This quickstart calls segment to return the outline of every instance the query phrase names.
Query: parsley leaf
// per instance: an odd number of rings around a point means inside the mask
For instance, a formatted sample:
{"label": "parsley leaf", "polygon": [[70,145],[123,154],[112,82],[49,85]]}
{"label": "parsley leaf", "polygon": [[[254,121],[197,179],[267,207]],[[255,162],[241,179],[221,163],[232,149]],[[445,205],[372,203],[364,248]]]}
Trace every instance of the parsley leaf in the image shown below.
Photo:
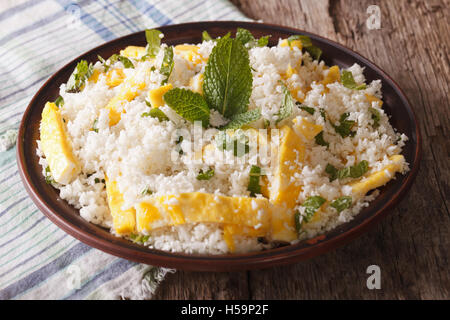
{"label": "parsley leaf", "polygon": [[141,117],[147,117],[149,116],[153,118],[157,118],[160,122],[165,121],[169,121],[169,119],[163,111],[162,111],[158,108],[153,108],[148,112],[143,113],[142,112]]}
{"label": "parsley leaf", "polygon": [[203,90],[207,105],[211,108],[216,110],[230,120],[235,115],[247,111],[250,97],[252,90],[252,76],[248,52],[239,40],[233,39],[225,36],[217,41],[217,45],[213,49],[208,60],[204,74]]}
{"label": "parsley leaf", "polygon": [[323,136],[324,132],[323,130],[314,137],[316,144],[323,146],[329,147],[329,143],[325,141]]}
{"label": "parsley leaf", "polygon": [[254,109],[243,113],[238,114],[232,117],[230,122],[221,128],[219,129],[238,129],[245,125],[249,124],[260,119],[261,115],[261,113],[260,109]]}
{"label": "parsley leaf", "polygon": [[147,29],[146,31],[145,29],[145,34],[147,42],[147,55],[152,58],[156,57],[160,49],[161,40],[160,35],[162,34],[159,30],[153,29]]}
{"label": "parsley leaf", "polygon": [[197,175],[196,179],[199,180],[210,180],[214,175],[215,174],[214,169],[211,168],[205,172],[204,173],[202,169],[198,175]]}
{"label": "parsley leaf", "polygon": [[352,197],[347,196],[343,196],[341,197],[340,197],[331,202],[330,206],[334,208],[339,212],[340,212],[348,208],[352,205]]}
{"label": "parsley leaf", "polygon": [[171,47],[165,47],[164,50],[164,55],[162,63],[160,70],[160,73],[166,77],[161,83],[161,85],[163,85],[167,83],[174,66],[173,55],[173,47],[169,46]]}
{"label": "parsley leaf", "polygon": [[357,90],[361,90],[366,89],[366,85],[365,84],[357,85],[352,74],[352,72],[345,70],[342,71],[341,80],[342,84],[347,88]]}
{"label": "parsley leaf", "polygon": [[338,126],[334,124],[332,124],[336,132],[344,138],[348,136],[349,136],[353,137],[356,133],[355,131],[351,131],[352,127],[354,126],[356,122],[352,120],[347,120],[348,116],[349,118],[349,113],[343,113],[340,118]]}
{"label": "parsley leaf", "polygon": [[257,194],[261,194],[261,187],[259,183],[261,174],[261,168],[257,166],[253,165],[252,166],[250,170],[250,177],[248,186],[247,190],[250,191],[250,195],[253,197]]}
{"label": "parsley leaf", "polygon": [[171,108],[178,114],[185,119],[192,122],[197,121],[202,121],[203,126],[207,127],[209,123],[210,111],[206,102],[202,95],[186,89],[178,88],[173,88],[164,94],[163,98],[167,105]]}
{"label": "parsley leaf", "polygon": [[70,77],[67,83],[66,92],[73,93],[79,92],[84,84],[86,80],[88,80],[91,75],[92,75],[93,71],[93,65],[85,60],[81,60],[77,65]]}
{"label": "parsley leaf", "polygon": [[276,123],[277,123],[287,118],[292,114],[294,106],[294,99],[293,99],[291,94],[287,87],[284,83],[280,81],[284,95],[283,101],[279,111],[276,115],[278,116]]}

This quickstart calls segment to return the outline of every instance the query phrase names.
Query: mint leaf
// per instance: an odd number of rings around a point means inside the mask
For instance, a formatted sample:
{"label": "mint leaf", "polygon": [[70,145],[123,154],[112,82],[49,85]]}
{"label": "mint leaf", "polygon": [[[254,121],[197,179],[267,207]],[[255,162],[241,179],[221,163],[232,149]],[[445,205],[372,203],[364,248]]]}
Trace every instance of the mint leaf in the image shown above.
{"label": "mint leaf", "polygon": [[45,175],[44,173],[45,180],[47,184],[51,184],[55,183],[55,181],[52,176],[51,173],[49,166],[48,165],[45,169]]}
{"label": "mint leaf", "polygon": [[208,41],[213,40],[212,38],[207,31],[203,31],[202,34],[202,41]]}
{"label": "mint leaf", "polygon": [[318,47],[314,46],[309,46],[311,47],[306,47],[305,49],[310,55],[314,60],[319,60],[322,54],[322,50]]}
{"label": "mint leaf", "polygon": [[291,45],[292,41],[296,40],[300,40],[302,44],[303,47],[308,47],[312,46],[312,44],[311,40],[308,36],[302,35],[293,35],[287,38],[287,40],[289,45]]}
{"label": "mint leaf", "polygon": [[262,47],[267,45],[268,41],[271,36],[270,35],[264,36],[257,40],[254,37],[250,31],[246,29],[241,28],[237,28],[236,36],[236,40],[240,41],[245,47],[249,49],[257,46]]}
{"label": "mint leaf", "polygon": [[210,180],[214,175],[215,174],[214,169],[211,168],[205,172],[204,173],[202,169],[198,175],[197,175],[196,179],[199,180]]}
{"label": "mint leaf", "polygon": [[236,36],[236,40],[240,41],[244,46],[248,43],[255,41],[255,39],[251,32],[249,30],[242,28],[237,28]]}
{"label": "mint leaf", "polygon": [[206,101],[209,107],[216,110],[230,120],[235,115],[241,113],[248,111],[247,110],[252,89],[252,76],[249,58],[247,51],[240,41],[225,36],[217,41],[217,45],[213,49],[207,63],[204,75],[203,90]]}
{"label": "mint leaf", "polygon": [[174,66],[173,55],[173,47],[169,46],[171,47],[165,47],[164,50],[164,55],[162,63],[160,70],[160,73],[166,77],[161,83],[161,85],[165,84],[167,83]]}
{"label": "mint leaf", "polygon": [[206,102],[202,95],[186,89],[174,88],[165,93],[163,97],[164,100],[170,108],[171,108],[178,114],[185,119],[192,122],[197,121],[202,121],[203,126],[207,127],[209,123],[210,111]]}
{"label": "mint leaf", "polygon": [[134,68],[134,64],[131,61],[131,60],[124,56],[119,55],[118,57],[119,61],[123,64],[125,68]]}
{"label": "mint leaf", "polygon": [[315,111],[315,109],[311,107],[309,107],[305,105],[300,103],[301,102],[296,102],[296,104],[300,109],[305,111],[312,115],[314,115]]}
{"label": "mint leaf", "polygon": [[160,49],[161,40],[160,35],[162,34],[159,30],[153,29],[147,29],[146,31],[145,29],[145,34],[147,42],[147,55],[151,57],[152,58],[156,57]]}
{"label": "mint leaf", "polygon": [[345,70],[342,71],[341,80],[342,84],[346,87],[350,89],[359,90],[366,89],[366,85],[365,84],[357,85],[352,74],[352,72]]}
{"label": "mint leaf", "polygon": [[98,133],[98,119],[99,118],[95,119],[91,128],[91,131],[93,131],[97,133]]}
{"label": "mint leaf", "polygon": [[323,51],[320,48],[313,45],[311,40],[308,36],[302,35],[292,35],[294,36],[290,36],[287,40],[289,45],[291,45],[292,41],[296,40],[300,40],[302,44],[302,46],[311,56],[314,60],[319,60]]}
{"label": "mint leaf", "polygon": [[346,196],[342,196],[344,197],[340,197],[335,200],[331,202],[330,206],[334,208],[339,212],[340,212],[348,208],[352,205],[352,197]]}
{"label": "mint leaf", "polygon": [[141,195],[152,195],[153,193],[154,192],[147,187],[145,187],[143,191],[142,190]]}
{"label": "mint leaf", "polygon": [[250,195],[253,197],[257,194],[261,194],[261,187],[259,183],[260,178],[261,174],[261,168],[257,166],[253,165],[252,166],[250,170],[250,177],[248,186],[247,190],[250,191]]}
{"label": "mint leaf", "polygon": [[149,237],[148,235],[130,234],[130,238],[134,243],[143,244],[148,241]]}
{"label": "mint leaf", "polygon": [[60,108],[63,106],[64,106],[64,98],[63,100],[62,96],[58,96],[58,97],[54,102],[57,107]]}
{"label": "mint leaf", "polygon": [[73,93],[79,92],[84,84],[86,80],[90,79],[88,78],[92,75],[94,68],[93,70],[93,65],[85,60],[81,60],[76,66],[67,83],[66,92]]}
{"label": "mint leaf", "polygon": [[232,117],[231,121],[226,125],[219,129],[238,129],[245,125],[249,124],[260,119],[261,115],[261,113],[259,109],[255,109],[242,113],[238,114]]}
{"label": "mint leaf", "polygon": [[319,133],[314,137],[315,141],[318,145],[325,146],[328,148],[329,147],[329,143],[324,140],[323,135],[324,131],[322,131]]}
{"label": "mint leaf", "polygon": [[373,121],[372,127],[376,129],[377,128],[379,127],[381,118],[380,112],[376,109],[372,107],[369,107],[368,109],[371,114],[371,118]]}
{"label": "mint leaf", "polygon": [[283,120],[287,118],[292,114],[294,106],[294,99],[293,99],[291,94],[287,87],[284,83],[280,81],[284,95],[283,101],[279,111],[276,115],[278,116],[276,123],[278,123]]}
{"label": "mint leaf", "polygon": [[343,113],[340,118],[338,126],[334,124],[332,124],[336,132],[344,138],[348,136],[349,136],[353,137],[356,133],[355,131],[351,131],[352,127],[354,126],[356,122],[352,120],[347,120],[348,116],[349,118],[349,113]]}
{"label": "mint leaf", "polygon": [[300,222],[300,218],[301,214],[297,209],[294,215],[294,219],[295,227],[297,233],[300,234],[301,229],[302,227],[302,223]]}
{"label": "mint leaf", "polygon": [[339,170],[330,164],[327,164],[325,171],[327,173],[331,176],[329,178],[331,183],[333,181],[336,179],[353,178],[358,178],[364,175],[368,170],[368,161],[364,160],[359,163],[353,166],[342,168],[344,169],[339,169]]}
{"label": "mint leaf", "polygon": [[165,114],[165,113],[158,108],[153,108],[148,112],[143,113],[142,112],[141,117],[146,117],[151,116],[149,117],[157,118],[160,122],[165,121],[169,121],[169,119]]}
{"label": "mint leaf", "polygon": [[305,214],[302,221],[302,224],[305,223],[309,222],[314,215],[317,211],[326,201],[326,199],[325,199],[320,196],[309,196],[304,202],[301,206],[306,208],[305,209]]}

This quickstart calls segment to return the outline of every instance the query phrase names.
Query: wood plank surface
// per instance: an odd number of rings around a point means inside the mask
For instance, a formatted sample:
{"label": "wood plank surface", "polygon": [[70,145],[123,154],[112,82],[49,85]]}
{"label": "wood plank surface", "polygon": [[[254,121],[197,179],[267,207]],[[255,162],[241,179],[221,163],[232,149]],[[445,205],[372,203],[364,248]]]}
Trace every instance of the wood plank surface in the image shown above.
{"label": "wood plank surface", "polygon": [[[327,254],[308,261],[288,266],[256,271],[233,273],[209,273],[179,272],[169,275],[157,291],[154,299],[450,299],[450,227],[449,196],[450,113],[448,93],[450,77],[448,51],[450,41],[449,22],[450,0],[398,0],[392,1],[360,0],[232,0],[248,17],[265,22],[294,27],[318,34],[350,47],[378,65],[392,76],[409,98],[420,123],[423,137],[423,158],[417,179],[410,192],[391,215],[366,234],[347,245]],[[366,285],[368,265],[374,265],[381,267],[381,290],[369,290]],[[381,10],[381,29],[369,30],[366,25],[368,5],[378,5]]]}

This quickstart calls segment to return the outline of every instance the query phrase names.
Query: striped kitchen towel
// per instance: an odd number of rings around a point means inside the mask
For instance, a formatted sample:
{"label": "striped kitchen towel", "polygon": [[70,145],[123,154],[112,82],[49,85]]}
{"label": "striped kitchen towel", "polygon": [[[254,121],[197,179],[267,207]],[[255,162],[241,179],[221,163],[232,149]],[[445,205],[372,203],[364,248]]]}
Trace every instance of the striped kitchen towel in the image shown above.
{"label": "striped kitchen towel", "polygon": [[[205,20],[249,20],[226,0],[132,0],[128,1],[114,0],[83,1],[63,0],[1,0],[0,5],[0,130],[2,148],[7,149],[9,140],[14,139],[14,131],[18,128],[23,112],[34,94],[49,76],[78,55],[100,44],[118,37],[148,28],[183,22]],[[68,235],[53,224],[38,210],[28,196],[19,177],[15,157],[15,147],[0,153],[0,299],[82,299],[149,298],[169,270],[135,263],[109,255],[86,245]]]}

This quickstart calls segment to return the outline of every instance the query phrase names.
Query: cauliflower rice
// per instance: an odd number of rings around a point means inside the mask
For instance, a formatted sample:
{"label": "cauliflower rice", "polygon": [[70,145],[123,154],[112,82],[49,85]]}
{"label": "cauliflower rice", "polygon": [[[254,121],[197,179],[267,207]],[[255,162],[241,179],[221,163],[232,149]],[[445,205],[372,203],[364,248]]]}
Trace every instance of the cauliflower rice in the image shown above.
{"label": "cauliflower rice", "polygon": [[[165,77],[161,70],[167,45],[163,43],[155,58],[144,60],[141,55],[128,57],[135,68],[125,68],[125,62],[119,59],[109,65],[109,70],[121,70],[124,81],[113,87],[109,82],[104,63],[97,61],[93,66],[94,72],[78,92],[67,92],[68,84],[62,84],[59,91],[64,103],[58,110],[64,123],[66,136],[74,157],[79,165],[79,172],[67,182],[60,183],[51,178],[48,156],[39,140],[37,153],[40,157],[43,173],[59,191],[60,197],[79,210],[81,217],[90,222],[109,229],[117,236],[139,241],[145,246],[171,252],[214,254],[255,251],[269,248],[279,243],[268,234],[264,236],[241,232],[233,234],[234,246],[230,247],[224,236],[224,224],[213,221],[167,223],[158,228],[124,233],[117,232],[114,225],[105,184],[114,181],[121,196],[120,210],[133,210],[141,203],[169,195],[178,195],[184,193],[208,193],[218,197],[255,198],[249,204],[259,218],[267,213],[259,209],[259,199],[272,201],[271,195],[253,194],[249,189],[252,167],[261,167],[260,185],[266,183],[271,191],[280,183],[298,187],[292,207],[282,207],[296,221],[285,228],[302,227],[289,242],[293,243],[319,235],[349,221],[377,196],[377,192],[355,193],[354,183],[368,181],[380,172],[395,179],[395,173],[385,169],[394,163],[393,156],[400,154],[408,137],[395,131],[382,107],[381,80],[375,80],[358,89],[347,88],[340,79],[329,83],[325,81],[331,70],[323,61],[313,60],[309,52],[280,38],[276,46],[247,46],[252,78],[252,88],[248,106],[249,110],[260,109],[261,118],[241,128],[244,132],[251,129],[272,130],[268,136],[275,140],[274,130],[289,127],[304,144],[304,156],[302,160],[283,164],[296,171],[291,175],[281,177],[279,182],[274,157],[263,158],[249,153],[242,157],[236,156],[233,150],[218,150],[217,139],[221,127],[230,121],[218,111],[211,108],[208,127],[198,134],[194,131],[199,128],[182,117],[166,103],[158,107],[169,120],[161,121],[156,117],[142,116],[151,110],[148,104],[148,92],[161,87]],[[195,45],[196,49],[188,55],[174,47],[173,68],[167,81],[174,88],[183,88],[202,93],[202,79],[210,54],[218,41],[207,40]],[[120,121],[111,126],[109,109],[104,107],[118,94],[129,78],[143,84],[135,93],[135,98],[120,102]],[[332,179],[326,167],[340,169],[356,166],[364,160],[369,165],[361,177],[353,178],[348,176]],[[288,89],[296,104],[289,116],[280,120],[280,112],[285,96],[284,86]],[[344,70],[350,72],[357,86],[365,84],[364,69],[355,64]],[[336,131],[345,112],[347,121],[352,121],[352,134],[343,137]],[[307,200],[318,196],[326,201],[316,206],[313,215],[308,217]],[[315,125],[320,130],[324,143],[318,144],[316,131],[312,137],[308,127],[300,128],[299,123]],[[335,199],[350,197],[351,205],[338,208],[330,205]],[[397,171],[404,174],[408,169],[408,165],[402,157]],[[199,173],[214,172],[212,177],[199,180]],[[167,201],[167,205],[178,205],[177,197]],[[181,129],[188,133],[188,138],[179,139]],[[255,232],[264,223],[252,225]],[[287,136],[282,130],[279,136],[281,141]],[[224,131],[232,137],[237,131]],[[374,187],[380,187],[384,183],[375,183]]]}

